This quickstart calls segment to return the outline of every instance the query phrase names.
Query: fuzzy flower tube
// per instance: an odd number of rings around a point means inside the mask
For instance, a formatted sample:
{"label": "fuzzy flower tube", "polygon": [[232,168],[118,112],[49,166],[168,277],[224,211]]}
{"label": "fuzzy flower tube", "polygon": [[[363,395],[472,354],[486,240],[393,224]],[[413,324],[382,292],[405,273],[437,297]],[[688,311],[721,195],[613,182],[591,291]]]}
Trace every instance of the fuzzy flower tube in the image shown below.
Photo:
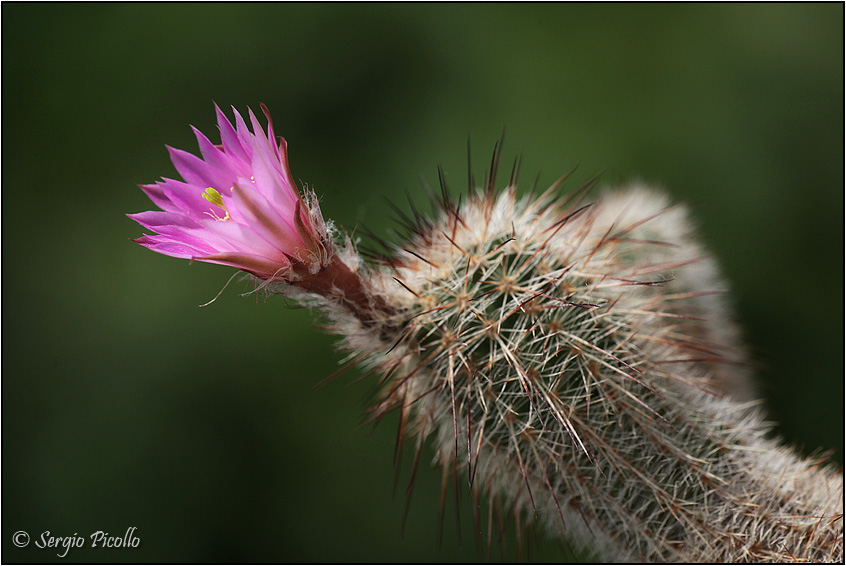
{"label": "fuzzy flower tube", "polygon": [[129,215],[155,234],[134,241],[164,255],[233,266],[249,274],[262,289],[287,295],[319,311],[351,361],[379,377],[380,391],[372,409],[376,418],[392,410],[400,411],[400,437],[412,440],[419,461],[425,443],[431,444],[445,480],[462,481],[475,501],[484,501],[525,523],[539,523],[549,535],[590,550],[606,560],[660,562],[843,561],[843,476],[822,458],[806,459],[771,438],[756,403],[749,400],[749,382],[736,329],[720,295],[726,290],[713,261],[697,242],[682,207],[670,205],[662,194],[637,185],[587,201],[587,189],[560,197],[557,183],[543,194],[518,198],[515,174],[503,190],[494,190],[498,153],[484,183],[456,200],[444,190],[438,217],[408,219],[409,238],[377,261],[366,265],[350,238],[338,238],[324,220],[313,193],[299,194],[289,170],[285,140],[277,139],[266,108],[267,133],[250,111],[250,128],[236,110],[234,127],[218,108],[219,146],[195,130],[202,158],[170,148],[172,159],[184,181],[167,179],[141,187],[162,210]]}

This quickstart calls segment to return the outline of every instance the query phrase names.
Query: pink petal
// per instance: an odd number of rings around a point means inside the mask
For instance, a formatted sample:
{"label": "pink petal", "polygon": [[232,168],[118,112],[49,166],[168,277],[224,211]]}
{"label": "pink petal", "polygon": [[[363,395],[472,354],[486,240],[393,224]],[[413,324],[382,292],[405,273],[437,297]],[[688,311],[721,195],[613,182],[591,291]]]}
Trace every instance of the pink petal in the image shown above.
{"label": "pink petal", "polygon": [[196,260],[233,266],[260,276],[269,277],[276,275],[290,267],[290,263],[287,259],[279,262],[270,261],[263,257],[244,253],[222,253],[199,257],[195,257]]}
{"label": "pink petal", "polygon": [[157,206],[163,210],[179,211],[181,209],[171,201],[158,184],[149,184],[147,185],[138,185],[153,202]]}
{"label": "pink petal", "polygon": [[227,181],[211,186],[225,188],[231,185],[235,178],[240,177],[249,177],[250,173],[249,167],[249,163],[238,159],[227,153],[219,147],[212,144],[204,134],[192,126],[196,138],[203,158],[206,164],[227,175]]}
{"label": "pink petal", "polygon": [[171,225],[195,228],[201,227],[196,221],[178,212],[150,211],[131,214],[126,215],[147,228],[157,230],[157,228]]}
{"label": "pink petal", "polygon": [[245,151],[246,155],[245,161],[250,162],[252,158],[252,153],[255,143],[253,135],[250,132],[239,112],[233,107],[232,109],[235,115],[236,127],[236,135]]}
{"label": "pink petal", "polygon": [[208,255],[208,251],[194,248],[181,242],[178,242],[164,236],[150,235],[145,235],[133,240],[133,241],[154,251],[173,257],[185,259],[191,259],[200,256]]}
{"label": "pink petal", "polygon": [[218,127],[221,135],[221,142],[225,152],[231,155],[242,162],[249,163],[250,159],[250,155],[247,148],[243,145],[235,130],[229,121],[217,105],[215,105],[218,123]]}
{"label": "pink petal", "polygon": [[284,258],[284,254],[257,234],[251,226],[246,225],[231,221],[221,221],[211,219],[201,221],[204,227],[200,229],[185,228],[185,232],[207,240],[209,244],[219,251],[233,251],[251,253],[275,260]]}
{"label": "pink petal", "polygon": [[275,247],[278,251],[293,255],[292,250],[305,247],[297,232],[296,228],[292,221],[287,220],[290,216],[281,216],[267,201],[263,196],[256,191],[241,188],[241,186],[236,185],[232,193],[235,208],[241,213],[243,220],[266,241]]}
{"label": "pink petal", "polygon": [[170,179],[165,178],[160,182],[156,184],[164,196],[170,200],[173,205],[169,209],[181,212],[195,218],[200,218],[218,210],[218,209],[203,197],[205,191],[205,187]]}
{"label": "pink petal", "polygon": [[177,170],[183,178],[189,183],[203,187],[213,187],[219,190],[226,189],[234,178],[233,173],[218,169],[218,168],[205,162],[196,156],[188,152],[167,146],[172,161]]}

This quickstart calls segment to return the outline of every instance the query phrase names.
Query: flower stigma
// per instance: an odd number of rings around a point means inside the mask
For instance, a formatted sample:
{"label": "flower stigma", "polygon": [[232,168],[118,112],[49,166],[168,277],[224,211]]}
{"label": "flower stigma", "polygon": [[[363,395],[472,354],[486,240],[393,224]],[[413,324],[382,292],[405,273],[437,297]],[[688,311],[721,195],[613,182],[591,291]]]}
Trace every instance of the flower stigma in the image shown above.
{"label": "flower stigma", "polygon": [[208,213],[217,220],[224,221],[231,220],[222,197],[218,191],[211,187],[207,187],[202,195],[208,202],[220,208],[226,213],[224,218],[220,218],[213,212]]}

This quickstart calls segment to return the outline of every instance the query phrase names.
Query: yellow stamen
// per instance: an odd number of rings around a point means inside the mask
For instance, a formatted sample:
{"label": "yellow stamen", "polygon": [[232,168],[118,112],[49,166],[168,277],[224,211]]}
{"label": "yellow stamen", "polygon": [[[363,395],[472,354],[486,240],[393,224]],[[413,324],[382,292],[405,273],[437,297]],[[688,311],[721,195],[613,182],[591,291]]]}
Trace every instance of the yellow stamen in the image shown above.
{"label": "yellow stamen", "polygon": [[222,197],[218,191],[211,187],[207,187],[205,191],[202,196],[208,201],[217,206],[225,210],[226,208],[224,203]]}
{"label": "yellow stamen", "polygon": [[222,197],[218,191],[211,187],[207,187],[202,195],[202,196],[212,204],[222,209],[226,214],[224,218],[219,218],[215,213],[209,213],[217,220],[229,220],[230,217]]}

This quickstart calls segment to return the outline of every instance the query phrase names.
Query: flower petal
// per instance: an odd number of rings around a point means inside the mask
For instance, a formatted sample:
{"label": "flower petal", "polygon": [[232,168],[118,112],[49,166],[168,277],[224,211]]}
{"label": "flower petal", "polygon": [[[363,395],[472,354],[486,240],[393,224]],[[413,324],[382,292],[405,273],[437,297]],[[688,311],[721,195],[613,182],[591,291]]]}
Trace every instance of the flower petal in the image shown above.
{"label": "flower petal", "polygon": [[223,148],[226,153],[243,162],[249,163],[250,159],[250,154],[247,147],[244,146],[232,125],[217,105],[215,105],[216,112],[221,138],[221,143]]}
{"label": "flower petal", "polygon": [[135,242],[161,254],[183,259],[192,259],[196,257],[208,255],[208,252],[203,250],[192,247],[182,242],[176,241],[165,236],[155,235],[145,235],[133,240]]}
{"label": "flower petal", "polygon": [[236,184],[233,188],[232,194],[235,205],[245,221],[266,241],[282,252],[294,255],[297,249],[305,247],[294,226],[274,209],[261,194],[256,191],[245,190]]}
{"label": "flower petal", "polygon": [[193,259],[212,263],[216,263],[233,266],[243,270],[265,278],[272,278],[280,274],[290,268],[290,262],[286,260],[275,262],[269,260],[261,256],[243,253],[220,253],[201,257],[194,257]]}
{"label": "flower petal", "polygon": [[215,212],[215,207],[202,196],[205,188],[200,186],[171,179],[164,178],[157,186],[165,197],[169,199],[173,206],[166,210],[170,210],[179,211],[198,219],[205,217]]}
{"label": "flower petal", "polygon": [[150,211],[139,213],[126,215],[149,229],[157,230],[170,226],[179,226],[193,228],[202,227],[199,223],[192,219],[178,212]]}
{"label": "flower petal", "polygon": [[167,146],[172,161],[177,170],[180,174],[187,182],[204,188],[210,186],[220,190],[227,188],[234,179],[235,175],[230,172],[220,169],[185,151],[177,149]]}

